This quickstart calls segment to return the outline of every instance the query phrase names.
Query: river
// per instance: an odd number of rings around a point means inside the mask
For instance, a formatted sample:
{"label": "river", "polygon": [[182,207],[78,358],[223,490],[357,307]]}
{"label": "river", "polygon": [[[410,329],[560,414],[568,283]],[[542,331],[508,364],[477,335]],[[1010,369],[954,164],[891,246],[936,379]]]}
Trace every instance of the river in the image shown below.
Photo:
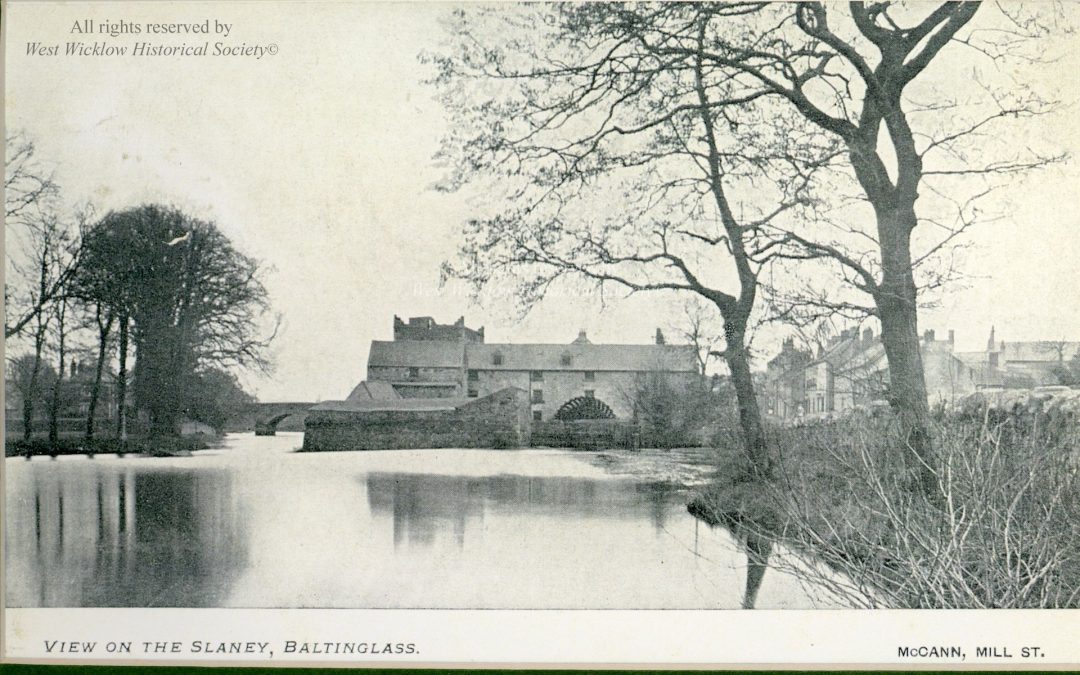
{"label": "river", "polygon": [[[175,458],[62,457],[6,460],[5,552],[8,607],[102,607],[580,608],[673,609],[741,607],[747,573],[747,554],[726,530],[707,527],[685,511],[692,488],[710,479],[707,451],[588,452],[557,450],[429,450],[297,454],[302,434],[281,432],[276,437],[230,434],[220,448]],[[756,595],[757,608],[808,608],[832,604],[792,576],[769,569]]]}

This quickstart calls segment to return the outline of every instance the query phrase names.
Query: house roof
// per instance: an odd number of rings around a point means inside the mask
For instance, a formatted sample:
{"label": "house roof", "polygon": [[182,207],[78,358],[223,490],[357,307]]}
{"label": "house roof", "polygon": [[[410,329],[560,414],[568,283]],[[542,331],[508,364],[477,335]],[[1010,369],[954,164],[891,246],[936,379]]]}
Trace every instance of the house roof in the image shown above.
{"label": "house roof", "polygon": [[1037,341],[1033,342],[1004,342],[1001,351],[1001,358],[1005,361],[1021,361],[1055,363],[1061,360],[1068,361],[1080,351],[1080,342],[1048,341]]}
{"label": "house roof", "polygon": [[[489,370],[515,370],[634,371],[697,372],[696,353],[691,345],[649,345],[589,344],[585,343],[567,344],[492,344],[466,344],[466,353],[469,368]],[[502,354],[502,364],[495,364],[495,354]],[[562,359],[564,355],[570,356],[570,365],[564,365]]]}
{"label": "house roof", "polygon": [[978,352],[954,352],[954,356],[963,363],[971,367],[986,366],[989,362],[989,353],[984,351]]}
{"label": "house roof", "polygon": [[411,411],[416,412],[453,410],[475,399],[449,398],[400,398],[398,399],[362,399],[339,401],[324,401],[311,408],[312,411],[361,412],[394,411]]}
{"label": "house roof", "polygon": [[355,387],[349,395],[346,400],[350,401],[367,400],[394,400],[402,398],[390,383],[379,381],[362,381]]}
{"label": "house roof", "polygon": [[368,366],[387,367],[421,367],[444,368],[461,368],[463,363],[463,346],[460,342],[425,340],[405,340],[401,341],[372,341],[369,353]]}

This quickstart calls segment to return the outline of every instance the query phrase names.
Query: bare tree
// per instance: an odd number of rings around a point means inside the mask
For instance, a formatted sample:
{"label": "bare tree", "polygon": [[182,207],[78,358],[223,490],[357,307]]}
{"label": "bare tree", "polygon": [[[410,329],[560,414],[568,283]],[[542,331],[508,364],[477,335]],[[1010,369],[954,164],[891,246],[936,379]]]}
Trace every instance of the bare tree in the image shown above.
{"label": "bare tree", "polygon": [[683,306],[683,315],[678,325],[673,327],[684,342],[694,347],[702,383],[708,384],[708,372],[715,362],[723,357],[722,347],[724,340],[722,331],[716,325],[715,310],[699,297],[695,296],[687,300]]}
{"label": "bare tree", "polygon": [[[1006,10],[1003,19],[986,31],[965,30],[978,11],[978,2],[953,2],[905,7],[889,2],[849,4],[844,8],[817,2],[769,5],[742,4],[746,11],[733,20],[730,5],[701,5],[695,10],[708,19],[710,29],[700,49],[668,36],[647,42],[658,58],[696,57],[730,76],[736,100],[763,97],[780,102],[824,136],[841,141],[858,187],[857,197],[872,208],[873,229],[841,224],[853,237],[867,239],[873,248],[855,253],[829,238],[809,234],[804,227],[780,233],[765,255],[829,260],[852,286],[872,297],[873,306],[865,309],[880,319],[889,368],[891,402],[899,413],[921,492],[932,496],[938,493],[925,380],[917,330],[918,286],[915,273],[924,260],[946,249],[972,222],[971,198],[957,199],[947,192],[958,177],[1004,177],[1059,161],[1062,156],[1035,152],[984,159],[976,147],[1002,148],[985,137],[1002,123],[1043,114],[1051,107],[1018,84],[1009,98],[984,87],[984,105],[966,107],[945,92],[920,88],[916,80],[937,62],[950,42],[967,46],[991,61],[1023,56],[1043,27]],[[944,225],[917,213],[920,191],[933,191],[956,205],[956,222]],[[949,232],[926,251],[913,255],[913,234],[920,222],[942,226]],[[942,110],[949,110],[959,124],[950,130],[928,123],[931,133],[921,132],[915,122],[943,118]],[[859,314],[861,306],[820,296],[821,306]],[[932,288],[946,282],[952,275],[931,270],[924,283]],[[927,181],[931,176],[943,179],[937,186]]]}
{"label": "bare tree", "polygon": [[611,286],[632,293],[653,291],[697,294],[717,308],[723,321],[725,359],[737,394],[740,424],[753,471],[765,475],[769,464],[747,348],[748,329],[757,296],[761,265],[754,261],[762,230],[779,220],[794,218],[807,202],[806,190],[813,174],[835,154],[828,139],[814,138],[812,150],[803,147],[803,138],[781,132],[772,112],[753,105],[762,93],[741,94],[727,71],[709,60],[711,21],[756,11],[756,6],[622,5],[587,3],[457,11],[451,19],[452,48],[428,59],[439,69],[435,80],[453,124],[440,156],[451,165],[444,189],[483,185],[487,214],[468,222],[459,259],[444,266],[444,275],[468,280],[479,291],[490,284],[513,284],[525,310],[557,284],[576,279],[604,292]]}
{"label": "bare tree", "polygon": [[103,378],[109,359],[110,338],[116,317],[112,308],[100,302],[95,302],[94,307],[94,315],[93,322],[96,329],[97,343],[97,351],[95,361],[94,381],[91,388],[86,421],[85,438],[89,441],[94,438],[97,409],[101,393]]}
{"label": "bare tree", "polygon": [[[29,391],[38,391],[39,379],[50,332],[55,329],[54,322],[64,313],[57,311],[59,303],[66,303],[68,285],[78,265],[81,242],[76,229],[56,215],[55,210],[42,208],[33,214],[24,211],[19,217],[23,227],[18,231],[18,242],[11,242],[21,249],[22,260],[14,264],[9,257],[9,265],[15,269],[17,276],[8,279],[20,290],[16,292],[28,309],[17,322],[9,338],[24,337],[28,339],[31,359],[29,366],[27,385]],[[23,417],[25,438],[31,438],[36,397],[24,397]]]}
{"label": "bare tree", "polygon": [[37,321],[38,325],[33,331],[35,337],[39,333],[42,309],[60,293],[70,274],[70,268],[56,269],[57,255],[50,249],[62,246],[61,231],[56,218],[56,200],[59,190],[49,171],[36,159],[34,144],[21,133],[6,136],[5,177],[5,244],[7,275],[4,292],[5,306],[5,338],[12,338]]}

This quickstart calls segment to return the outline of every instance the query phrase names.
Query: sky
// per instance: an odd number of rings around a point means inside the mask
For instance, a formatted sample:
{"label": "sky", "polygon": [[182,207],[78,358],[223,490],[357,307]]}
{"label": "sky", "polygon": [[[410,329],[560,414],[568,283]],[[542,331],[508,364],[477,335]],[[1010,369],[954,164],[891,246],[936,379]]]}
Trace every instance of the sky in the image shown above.
{"label": "sky", "polygon": [[[242,380],[262,401],[342,399],[364,375],[369,341],[391,338],[393,316],[432,316],[445,323],[463,316],[492,342],[569,342],[583,329],[594,342],[645,343],[677,322],[682,308],[669,297],[564,295],[548,298],[520,322],[494,294],[476,304],[461,287],[440,288],[439,263],[452,256],[475,195],[440,193],[431,187],[444,175],[433,157],[446,130],[445,116],[418,55],[446,39],[439,21],[453,6],[445,3],[189,2],[62,3],[8,2],[5,56],[5,127],[28,134],[71,203],[89,201],[101,212],[149,202],[167,203],[216,222],[241,251],[264,261],[269,298],[284,323],[273,348],[277,366],[270,376],[246,374]],[[941,306],[920,314],[921,329],[955,330],[958,350],[982,349],[992,324],[999,340],[1080,339],[1080,211],[1074,206],[1080,170],[1076,159],[1005,189],[999,198],[1009,217],[978,226],[967,258],[966,281],[946,294]],[[1024,132],[1051,139],[1080,160],[1080,82],[1080,41],[1071,40],[1059,62],[1029,75],[1063,100],[1062,111]],[[202,57],[64,55],[67,42],[121,46],[149,40],[155,43],[275,48],[276,54]],[[93,22],[190,23],[229,24],[229,37],[73,34],[76,20]],[[27,42],[61,46],[59,55],[28,55]],[[783,332],[775,329],[758,340],[764,352],[778,344]]]}

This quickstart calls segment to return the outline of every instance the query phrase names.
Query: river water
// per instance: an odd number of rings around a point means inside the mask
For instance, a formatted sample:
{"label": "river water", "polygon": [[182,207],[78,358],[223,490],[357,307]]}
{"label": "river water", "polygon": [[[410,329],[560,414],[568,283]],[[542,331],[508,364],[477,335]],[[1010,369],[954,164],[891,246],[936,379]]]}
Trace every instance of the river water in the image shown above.
{"label": "river water", "polygon": [[[282,433],[275,437],[230,435],[221,448],[181,458],[86,457],[6,459],[5,552],[8,607],[130,606],[135,607],[552,608],[736,608],[742,605],[748,556],[726,529],[711,529],[688,514],[685,506],[693,487],[709,479],[708,451],[605,453],[556,450],[431,450],[296,454],[303,435]],[[829,601],[784,572],[769,569],[756,595],[757,608],[804,608],[830,606]]]}

